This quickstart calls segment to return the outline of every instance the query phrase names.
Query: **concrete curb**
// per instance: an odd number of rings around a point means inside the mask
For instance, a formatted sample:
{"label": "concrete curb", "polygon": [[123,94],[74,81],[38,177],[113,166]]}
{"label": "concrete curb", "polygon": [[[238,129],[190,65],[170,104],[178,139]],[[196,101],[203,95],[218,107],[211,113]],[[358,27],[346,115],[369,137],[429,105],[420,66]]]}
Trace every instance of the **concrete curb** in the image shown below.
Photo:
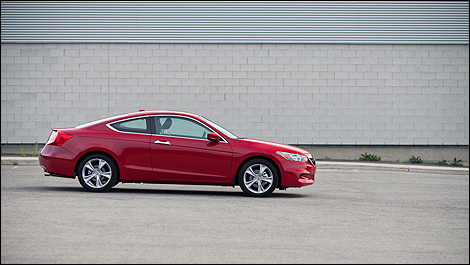
{"label": "concrete curb", "polygon": [[395,164],[391,164],[371,162],[347,162],[325,161],[317,161],[317,169],[375,169],[379,169],[393,171],[420,172],[448,173],[457,174],[462,174],[469,175],[469,168],[467,167],[442,166],[422,165]]}
{"label": "concrete curb", "polygon": [[[350,162],[328,161],[317,161],[317,169],[359,169],[363,170],[372,169],[378,169],[395,171],[416,172],[436,172],[441,173],[464,174],[469,175],[469,168],[467,167],[437,166],[423,165],[391,164],[371,162]],[[39,166],[38,157],[1,157],[1,165],[33,166]]]}
{"label": "concrete curb", "polygon": [[1,165],[9,165],[28,166],[39,166],[39,162],[37,157],[1,157]]}

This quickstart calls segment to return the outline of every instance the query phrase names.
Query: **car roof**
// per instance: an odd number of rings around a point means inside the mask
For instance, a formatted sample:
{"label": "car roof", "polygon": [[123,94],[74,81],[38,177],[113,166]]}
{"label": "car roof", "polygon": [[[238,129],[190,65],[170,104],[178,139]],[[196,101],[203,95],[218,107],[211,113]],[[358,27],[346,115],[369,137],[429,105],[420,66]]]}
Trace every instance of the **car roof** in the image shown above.
{"label": "car roof", "polygon": [[127,113],[127,114],[116,115],[93,121],[83,124],[77,126],[74,128],[81,128],[93,126],[105,123],[105,124],[118,121],[124,119],[125,119],[142,116],[157,115],[180,115],[192,117],[197,118],[199,115],[193,113],[176,111],[154,110],[150,111],[140,110],[139,111]]}
{"label": "car roof", "polygon": [[138,110],[140,111],[132,112],[128,113],[129,117],[139,116],[146,115],[181,115],[193,117],[198,117],[199,115],[193,113],[178,111],[157,110],[148,110],[150,111],[142,110]]}

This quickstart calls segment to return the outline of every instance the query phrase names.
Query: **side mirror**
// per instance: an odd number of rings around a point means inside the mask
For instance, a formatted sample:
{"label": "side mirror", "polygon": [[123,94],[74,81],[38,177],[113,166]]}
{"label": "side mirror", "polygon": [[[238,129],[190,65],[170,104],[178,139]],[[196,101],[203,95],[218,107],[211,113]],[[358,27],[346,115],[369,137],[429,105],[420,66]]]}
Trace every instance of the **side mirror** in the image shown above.
{"label": "side mirror", "polygon": [[221,139],[219,135],[215,133],[208,133],[207,137],[208,139],[208,140],[216,142],[219,142]]}

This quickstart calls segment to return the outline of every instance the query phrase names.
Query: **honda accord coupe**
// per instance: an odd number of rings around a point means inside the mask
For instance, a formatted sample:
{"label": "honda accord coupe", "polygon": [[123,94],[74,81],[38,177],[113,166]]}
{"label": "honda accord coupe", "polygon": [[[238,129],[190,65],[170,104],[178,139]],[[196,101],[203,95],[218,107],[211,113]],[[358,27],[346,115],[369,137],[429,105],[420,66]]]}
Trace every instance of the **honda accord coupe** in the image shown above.
{"label": "honda accord coupe", "polygon": [[197,184],[229,186],[239,186],[245,194],[252,196],[267,196],[277,188],[300,187],[313,184],[316,171],[315,158],[307,151],[293,146],[260,140],[240,138],[217,124],[199,115],[190,113],[169,111],[142,111],[111,117],[69,128],[52,129],[51,135],[39,155],[39,162],[46,176],[77,178],[86,191],[107,191],[120,182],[125,183]]}

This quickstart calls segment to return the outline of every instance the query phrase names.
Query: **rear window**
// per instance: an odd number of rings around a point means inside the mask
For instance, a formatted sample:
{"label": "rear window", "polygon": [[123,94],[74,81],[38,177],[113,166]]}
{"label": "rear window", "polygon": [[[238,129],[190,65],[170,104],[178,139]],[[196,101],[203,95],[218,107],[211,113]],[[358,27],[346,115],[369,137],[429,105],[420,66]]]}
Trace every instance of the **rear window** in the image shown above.
{"label": "rear window", "polygon": [[133,119],[117,122],[108,125],[110,126],[117,130],[122,132],[143,133],[150,133],[150,129],[148,125],[148,119],[146,118],[137,118]]}

